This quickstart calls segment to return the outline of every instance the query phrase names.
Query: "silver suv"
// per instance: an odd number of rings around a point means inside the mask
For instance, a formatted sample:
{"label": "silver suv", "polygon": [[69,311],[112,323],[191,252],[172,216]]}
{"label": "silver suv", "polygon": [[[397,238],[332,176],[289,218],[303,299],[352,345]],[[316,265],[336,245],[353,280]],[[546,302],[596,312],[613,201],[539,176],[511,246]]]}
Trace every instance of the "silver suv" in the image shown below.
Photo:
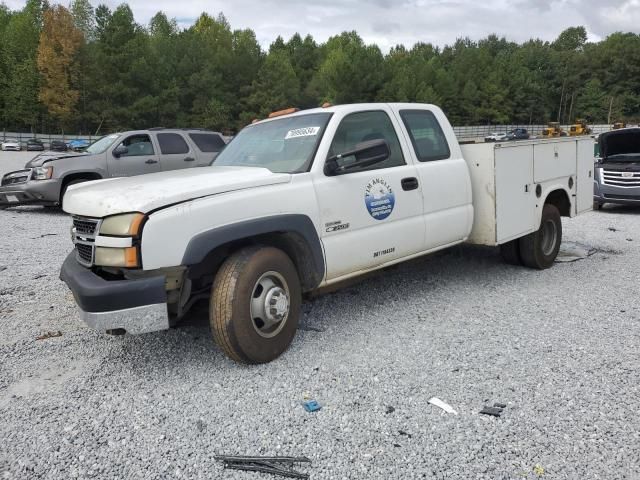
{"label": "silver suv", "polygon": [[227,143],[220,133],[199,129],[175,129],[153,128],[148,130],[132,131],[108,135],[98,140],[81,153],[67,152],[44,152],[26,163],[25,169],[8,173],[2,177],[0,188],[0,207],[23,205],[27,204],[51,206],[61,205],[66,190],[70,185],[93,180],[139,175],[149,173],[210,165]]}

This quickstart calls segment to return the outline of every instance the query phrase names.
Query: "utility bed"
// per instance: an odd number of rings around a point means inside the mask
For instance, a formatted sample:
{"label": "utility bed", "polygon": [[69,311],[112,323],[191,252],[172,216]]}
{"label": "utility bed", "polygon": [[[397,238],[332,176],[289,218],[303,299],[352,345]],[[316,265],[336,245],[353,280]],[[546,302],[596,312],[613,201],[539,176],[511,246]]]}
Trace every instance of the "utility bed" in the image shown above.
{"label": "utility bed", "polygon": [[493,246],[502,244],[535,231],[539,228],[542,203],[546,197],[546,192],[560,187],[564,189],[569,200],[566,214],[571,217],[592,209],[593,199],[594,142],[590,137],[580,138],[560,138],[548,140],[535,140],[501,143],[463,144],[461,149],[470,171],[473,195],[474,217],[472,231],[467,242]]}

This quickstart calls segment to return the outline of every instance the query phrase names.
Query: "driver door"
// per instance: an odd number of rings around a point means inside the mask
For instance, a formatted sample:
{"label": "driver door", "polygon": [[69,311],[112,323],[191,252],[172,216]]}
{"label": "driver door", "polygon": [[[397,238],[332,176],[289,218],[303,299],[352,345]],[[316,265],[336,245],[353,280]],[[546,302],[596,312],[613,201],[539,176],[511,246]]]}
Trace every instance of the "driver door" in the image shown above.
{"label": "driver door", "polygon": [[[118,177],[139,175],[161,171],[161,166],[152,141],[148,134],[134,134],[126,136],[121,142],[112,147],[107,157],[109,171],[110,177]],[[115,151],[119,147],[125,147],[127,152],[116,156]]]}
{"label": "driver door", "polygon": [[390,156],[380,163],[332,176],[322,172],[313,180],[320,209],[322,236],[326,257],[328,280],[373,268],[380,265],[421,251],[424,245],[425,230],[422,194],[415,167],[410,161],[406,145],[402,146],[396,132],[395,119],[382,109],[348,114],[341,121],[332,140],[328,158],[352,150],[360,143],[383,138],[389,146]]}

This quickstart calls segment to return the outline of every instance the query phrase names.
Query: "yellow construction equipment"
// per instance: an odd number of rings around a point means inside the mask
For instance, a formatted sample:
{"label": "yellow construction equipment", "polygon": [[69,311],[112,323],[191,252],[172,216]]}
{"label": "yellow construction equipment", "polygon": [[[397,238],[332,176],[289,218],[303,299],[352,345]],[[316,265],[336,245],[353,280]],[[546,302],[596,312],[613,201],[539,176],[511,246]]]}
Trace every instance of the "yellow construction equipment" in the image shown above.
{"label": "yellow construction equipment", "polygon": [[561,128],[559,122],[549,122],[546,128],[543,129],[542,134],[543,137],[558,137],[567,135],[565,131]]}
{"label": "yellow construction equipment", "polygon": [[615,130],[619,129],[626,128],[626,123],[622,122],[616,122],[612,125],[612,129]]}
{"label": "yellow construction equipment", "polygon": [[569,135],[572,136],[590,135],[592,133],[592,129],[588,126],[586,120],[582,119],[576,119],[575,123],[570,128]]}

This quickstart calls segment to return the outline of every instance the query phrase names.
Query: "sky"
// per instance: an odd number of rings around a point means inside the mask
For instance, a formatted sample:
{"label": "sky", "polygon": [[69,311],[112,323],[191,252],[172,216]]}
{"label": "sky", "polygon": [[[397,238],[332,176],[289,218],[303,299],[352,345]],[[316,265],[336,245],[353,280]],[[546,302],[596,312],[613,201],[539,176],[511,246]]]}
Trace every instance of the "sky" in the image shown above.
{"label": "sky", "polygon": [[[457,37],[466,37],[477,40],[492,33],[520,43],[534,37],[553,41],[564,28],[581,25],[586,28],[591,41],[597,41],[616,31],[640,33],[640,0],[323,0],[317,1],[281,0],[181,0],[129,0],[129,4],[133,11],[137,22],[144,24],[159,10],[176,19],[181,26],[187,27],[204,11],[213,15],[223,12],[233,29],[250,28],[254,30],[261,45],[266,48],[279,35],[286,39],[298,31],[303,35],[309,33],[319,42],[346,30],[355,30],[369,43],[375,43],[384,51],[397,44],[412,45],[417,42],[428,42],[440,46],[453,43]],[[12,9],[20,9],[26,3],[22,0],[3,0]],[[117,0],[92,0],[93,6],[103,2],[112,8],[123,2]]]}

